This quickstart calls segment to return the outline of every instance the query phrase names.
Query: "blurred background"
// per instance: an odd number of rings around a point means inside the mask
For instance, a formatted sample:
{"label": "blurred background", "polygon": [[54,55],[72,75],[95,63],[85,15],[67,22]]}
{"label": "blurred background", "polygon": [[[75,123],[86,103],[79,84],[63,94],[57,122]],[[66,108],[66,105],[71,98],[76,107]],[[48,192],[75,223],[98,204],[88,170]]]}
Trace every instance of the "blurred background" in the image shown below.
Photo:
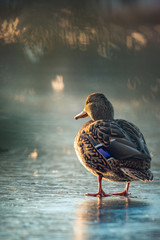
{"label": "blurred background", "polygon": [[[159,239],[160,234],[159,225],[160,220],[159,199],[160,190],[159,186],[160,154],[159,140],[160,128],[160,0],[154,0],[53,0],[0,0],[0,209],[0,236],[3,240],[16,239],[38,240],[63,239],[145,239]],[[75,154],[73,146],[74,139],[79,129],[88,119],[82,119],[75,122],[74,116],[83,110],[86,96],[93,92],[103,92],[115,107],[115,118],[122,118],[134,123],[140,128],[145,138],[152,156],[152,168],[154,175],[154,183],[132,183],[130,190],[133,195],[128,199],[118,198],[94,199],[84,198],[85,192],[95,192],[97,188],[97,179],[80,164]],[[123,184],[104,181],[104,189],[107,193],[123,189]]]}
{"label": "blurred background", "polygon": [[75,122],[72,117],[82,110],[87,95],[93,92],[102,92],[110,99],[114,106],[116,118],[124,118],[138,125],[146,137],[151,153],[154,158],[153,166],[159,164],[159,152],[160,91],[160,1],[138,0],[133,1],[125,0],[108,1],[98,0],[67,1],[19,0],[0,0],[0,137],[0,150],[2,154],[15,150],[28,155],[36,150],[39,154],[44,151],[53,155],[56,147],[63,148],[73,155],[73,141],[77,131],[83,123],[82,121]]}

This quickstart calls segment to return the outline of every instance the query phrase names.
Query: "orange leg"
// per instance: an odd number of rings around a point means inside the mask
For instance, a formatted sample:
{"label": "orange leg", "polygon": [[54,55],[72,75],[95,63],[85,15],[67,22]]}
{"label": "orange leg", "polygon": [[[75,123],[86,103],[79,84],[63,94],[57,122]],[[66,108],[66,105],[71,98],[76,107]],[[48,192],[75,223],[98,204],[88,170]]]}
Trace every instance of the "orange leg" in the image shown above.
{"label": "orange leg", "polygon": [[127,181],[126,186],[123,192],[118,192],[110,193],[110,195],[118,195],[123,196],[127,196],[130,194],[128,192],[130,183],[128,182]]}
{"label": "orange leg", "polygon": [[88,196],[101,197],[111,196],[111,194],[107,194],[103,191],[102,186],[102,176],[100,175],[98,175],[98,183],[99,189],[97,193],[92,193],[94,194],[90,193],[85,194],[85,196]]}
{"label": "orange leg", "polygon": [[130,194],[128,192],[130,183],[128,181],[125,188],[123,192],[116,192],[107,194],[103,191],[102,186],[102,176],[100,175],[98,175],[98,185],[99,189],[97,193],[89,193],[85,194],[85,196],[89,196],[100,197],[106,197],[114,195],[127,196]]}

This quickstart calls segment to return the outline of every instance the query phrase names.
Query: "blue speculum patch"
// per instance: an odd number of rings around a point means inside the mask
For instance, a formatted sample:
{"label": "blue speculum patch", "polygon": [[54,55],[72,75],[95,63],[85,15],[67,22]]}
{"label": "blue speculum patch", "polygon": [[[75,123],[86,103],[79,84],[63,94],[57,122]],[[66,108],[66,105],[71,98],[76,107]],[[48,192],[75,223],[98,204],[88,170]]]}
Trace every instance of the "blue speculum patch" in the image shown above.
{"label": "blue speculum patch", "polygon": [[99,148],[98,151],[106,158],[112,157],[111,156],[107,151],[102,148]]}

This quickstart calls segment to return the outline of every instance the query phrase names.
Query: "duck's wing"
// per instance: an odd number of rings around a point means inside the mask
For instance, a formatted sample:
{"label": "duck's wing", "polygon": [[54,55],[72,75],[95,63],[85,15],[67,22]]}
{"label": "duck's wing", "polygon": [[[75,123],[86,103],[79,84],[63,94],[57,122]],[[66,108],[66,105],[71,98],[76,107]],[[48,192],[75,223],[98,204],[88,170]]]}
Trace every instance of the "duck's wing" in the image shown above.
{"label": "duck's wing", "polygon": [[142,158],[151,159],[148,149],[143,136],[140,131],[136,130],[134,127],[127,125],[127,124],[126,120],[125,128],[120,126],[117,122],[118,121],[110,121],[98,120],[89,125],[88,131],[87,132],[91,138],[93,138],[95,141],[100,143],[103,147],[108,148],[108,149],[112,156],[113,156],[119,159],[125,159],[130,158],[135,156],[136,158],[138,157]]}
{"label": "duck's wing", "polygon": [[137,126],[132,123],[125,120],[119,119],[115,120],[115,121],[122,130],[123,128],[123,132],[124,130],[126,135],[127,133],[127,137],[131,140],[129,141],[133,142],[137,149],[138,150],[146,155],[150,158],[151,158],[149,151],[147,147],[147,145],[143,135]]}
{"label": "duck's wing", "polygon": [[[129,135],[127,135],[126,131],[122,128],[114,121],[109,121],[99,120],[89,125],[87,133],[97,143],[95,146],[106,159],[106,160],[110,165],[114,169],[118,168],[125,174],[132,179],[145,181],[146,180],[152,180],[153,176],[152,177],[149,170],[151,158],[147,151],[146,152],[140,151],[135,143]],[[139,140],[143,142],[143,138]],[[145,144],[145,141],[142,143]]]}
{"label": "duck's wing", "polygon": [[118,139],[125,139],[125,135],[124,135],[123,131],[121,131],[117,124],[114,122],[112,121],[98,120],[90,124],[86,132],[96,141],[102,144],[103,146],[108,147],[113,140]]}

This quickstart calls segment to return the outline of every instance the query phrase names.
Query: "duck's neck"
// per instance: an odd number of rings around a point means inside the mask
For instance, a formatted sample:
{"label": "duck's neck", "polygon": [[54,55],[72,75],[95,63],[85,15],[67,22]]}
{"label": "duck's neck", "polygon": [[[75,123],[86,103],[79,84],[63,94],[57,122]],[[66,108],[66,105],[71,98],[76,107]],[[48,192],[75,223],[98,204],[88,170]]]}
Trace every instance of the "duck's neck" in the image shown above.
{"label": "duck's neck", "polygon": [[97,116],[93,116],[90,118],[94,121],[101,120],[111,120],[115,119],[111,116],[105,116],[100,114]]}
{"label": "duck's neck", "polygon": [[91,105],[90,107],[90,111],[87,112],[89,116],[90,116],[93,121],[102,120],[113,120],[114,118],[114,110],[112,105],[108,99],[106,99],[105,103],[96,105]]}
{"label": "duck's neck", "polygon": [[91,117],[91,118],[93,121],[100,120],[113,120],[114,118],[114,110],[112,105],[110,104],[111,105],[106,105],[108,106],[104,108],[104,105],[103,107],[99,107],[99,108],[92,112]]}

